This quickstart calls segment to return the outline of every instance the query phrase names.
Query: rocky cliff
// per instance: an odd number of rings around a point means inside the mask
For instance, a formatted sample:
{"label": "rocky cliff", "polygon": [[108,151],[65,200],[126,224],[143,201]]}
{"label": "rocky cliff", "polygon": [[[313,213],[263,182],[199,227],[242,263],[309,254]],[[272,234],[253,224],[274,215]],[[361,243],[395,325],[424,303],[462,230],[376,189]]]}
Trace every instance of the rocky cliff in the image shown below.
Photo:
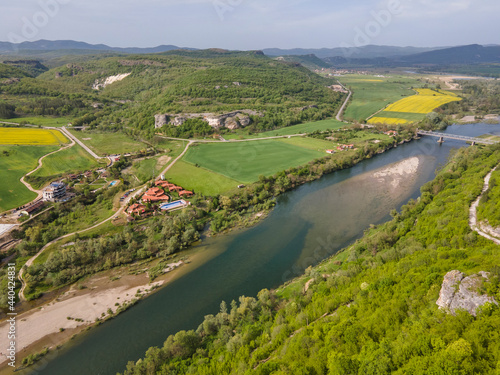
{"label": "rocky cliff", "polygon": [[482,272],[466,277],[461,271],[455,270],[449,272],[445,275],[437,304],[441,308],[452,314],[460,309],[465,310],[475,317],[478,308],[488,303],[493,303],[498,305],[498,303],[494,298],[484,294],[479,294],[478,291],[484,282],[488,282],[488,272]]}
{"label": "rocky cliff", "polygon": [[229,129],[235,129],[248,126],[252,121],[249,115],[254,115],[263,116],[260,113],[249,110],[241,110],[218,115],[211,113],[188,114],[184,115],[160,114],[155,115],[155,128],[160,128],[167,124],[178,126],[182,125],[188,118],[199,118],[207,122],[212,127],[216,129],[225,127]]}

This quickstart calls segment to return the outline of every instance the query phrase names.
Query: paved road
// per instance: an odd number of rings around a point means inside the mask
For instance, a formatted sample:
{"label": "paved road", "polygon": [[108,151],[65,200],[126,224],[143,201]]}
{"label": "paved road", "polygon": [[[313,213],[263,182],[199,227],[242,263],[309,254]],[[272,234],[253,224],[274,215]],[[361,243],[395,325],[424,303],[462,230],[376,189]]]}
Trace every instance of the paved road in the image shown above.
{"label": "paved road", "polygon": [[[87,146],[77,138],[74,136],[63,126],[63,127],[59,129],[69,138],[80,145],[83,148],[93,157],[98,160],[101,159],[105,158],[103,157],[101,157],[96,154]],[[60,128],[55,128],[58,129]]]}
{"label": "paved road", "polygon": [[349,93],[345,101],[338,112],[336,116],[336,120],[339,121],[343,121],[343,113],[352,95],[352,92],[349,90],[339,81],[338,82],[344,89],[348,90]]}

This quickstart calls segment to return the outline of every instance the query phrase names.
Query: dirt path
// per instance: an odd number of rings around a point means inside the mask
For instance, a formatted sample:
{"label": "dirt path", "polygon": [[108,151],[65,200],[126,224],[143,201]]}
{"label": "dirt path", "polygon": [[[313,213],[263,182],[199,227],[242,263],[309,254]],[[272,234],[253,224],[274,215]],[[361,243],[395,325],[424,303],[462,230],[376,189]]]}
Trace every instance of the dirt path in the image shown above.
{"label": "dirt path", "polygon": [[494,242],[495,243],[500,245],[500,240],[486,233],[481,226],[481,224],[477,222],[477,208],[481,199],[483,195],[489,188],[489,184],[492,174],[500,165],[491,170],[486,176],[484,180],[484,185],[481,193],[477,199],[473,203],[470,208],[469,215],[469,225],[472,230],[476,232],[483,237]]}
{"label": "dirt path", "polygon": [[71,143],[68,145],[64,146],[57,150],[49,153],[39,158],[38,162],[38,166],[33,170],[21,177],[20,182],[24,184],[29,190],[37,194],[38,195],[36,199],[34,200],[37,200],[41,198],[43,193],[42,190],[37,190],[32,187],[29,183],[25,181],[25,177],[26,177],[34,173],[43,167],[43,160],[47,157],[54,154],[66,149],[73,147],[75,143],[70,137]]}
{"label": "dirt path", "polygon": [[18,278],[22,285],[22,286],[19,292],[19,301],[25,301],[24,291],[27,284],[24,282],[23,275],[26,268],[32,265],[35,260],[51,245],[65,238],[71,237],[71,236],[85,232],[98,227],[105,223],[113,220],[121,214],[122,214],[131,199],[142,193],[144,186],[138,189],[135,193],[122,202],[121,206],[115,214],[104,220],[90,227],[77,231],[67,234],[55,239],[47,244],[43,247],[33,256],[26,262],[19,272]]}

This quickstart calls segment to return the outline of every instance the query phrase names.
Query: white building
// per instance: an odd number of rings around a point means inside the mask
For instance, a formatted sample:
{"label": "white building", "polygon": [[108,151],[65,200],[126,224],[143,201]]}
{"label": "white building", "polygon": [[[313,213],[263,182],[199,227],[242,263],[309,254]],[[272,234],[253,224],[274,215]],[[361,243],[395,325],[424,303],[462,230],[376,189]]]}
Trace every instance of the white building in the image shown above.
{"label": "white building", "polygon": [[60,199],[66,195],[66,186],[64,183],[58,182],[52,182],[48,187],[44,189],[43,194],[43,200],[46,201],[52,201],[52,202],[56,201]]}

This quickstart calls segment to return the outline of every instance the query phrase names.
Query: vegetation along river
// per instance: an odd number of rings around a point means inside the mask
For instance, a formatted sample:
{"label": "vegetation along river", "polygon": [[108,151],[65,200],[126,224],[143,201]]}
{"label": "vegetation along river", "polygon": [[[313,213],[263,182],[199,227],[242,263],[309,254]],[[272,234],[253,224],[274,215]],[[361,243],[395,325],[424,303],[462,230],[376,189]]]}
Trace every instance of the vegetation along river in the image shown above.
{"label": "vegetation along river", "polygon": [[[254,296],[263,288],[273,288],[302,273],[309,266],[329,257],[359,238],[370,225],[387,221],[391,209],[398,209],[411,198],[418,198],[421,185],[434,178],[435,169],[444,164],[454,148],[467,146],[464,142],[448,140],[439,146],[435,137],[425,137],[420,140],[405,144],[347,170],[336,172],[281,196],[275,209],[267,218],[254,227],[202,241],[199,252],[212,252],[216,255],[192,271],[175,280],[124,313],[85,334],[79,336],[63,349],[49,356],[48,361],[33,369],[41,374],[60,375],[106,375],[124,371],[127,361],[140,359],[150,346],[161,346],[168,335],[183,329],[196,329],[206,314],[217,314],[222,299],[229,303],[241,295]],[[487,133],[500,134],[500,125],[475,124],[449,127],[445,132],[475,136]]]}

